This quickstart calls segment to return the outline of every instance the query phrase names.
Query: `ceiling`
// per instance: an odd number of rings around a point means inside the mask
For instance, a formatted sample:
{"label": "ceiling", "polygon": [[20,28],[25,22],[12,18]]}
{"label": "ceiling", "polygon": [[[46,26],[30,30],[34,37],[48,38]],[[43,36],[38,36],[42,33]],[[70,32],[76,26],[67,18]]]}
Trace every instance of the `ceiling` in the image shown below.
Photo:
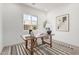
{"label": "ceiling", "polygon": [[28,5],[34,8],[44,11],[48,12],[49,11],[53,10],[57,8],[63,7],[69,5],[71,3],[26,3],[26,5]]}

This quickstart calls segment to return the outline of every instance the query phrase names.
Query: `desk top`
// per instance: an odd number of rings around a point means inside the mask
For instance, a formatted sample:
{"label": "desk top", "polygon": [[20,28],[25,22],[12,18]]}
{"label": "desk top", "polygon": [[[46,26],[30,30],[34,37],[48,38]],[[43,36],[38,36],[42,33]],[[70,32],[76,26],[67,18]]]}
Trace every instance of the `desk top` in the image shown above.
{"label": "desk top", "polygon": [[[27,39],[34,38],[40,38],[48,36],[47,34],[39,34],[32,36],[29,34],[25,35],[22,35],[22,37],[25,41],[27,37]],[[51,34],[52,36],[56,34]]]}

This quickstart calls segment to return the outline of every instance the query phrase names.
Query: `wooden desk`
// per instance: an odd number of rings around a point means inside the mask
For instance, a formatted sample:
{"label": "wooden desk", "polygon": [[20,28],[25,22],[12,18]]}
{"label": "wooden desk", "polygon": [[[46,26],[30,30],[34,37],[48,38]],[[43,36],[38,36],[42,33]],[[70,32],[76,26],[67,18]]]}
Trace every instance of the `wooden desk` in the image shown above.
{"label": "wooden desk", "polygon": [[[40,38],[41,38],[42,42],[42,44],[46,44],[50,45],[51,48],[52,46],[52,37],[54,34],[47,35],[46,33],[45,35],[43,34],[36,36],[24,35],[22,37],[26,43],[25,47],[26,45],[26,49],[28,49],[27,45],[28,47],[28,40],[32,41],[31,42],[31,45],[29,51],[30,49],[31,55],[33,55],[34,49],[32,48],[35,48],[37,44],[37,39]],[[44,41],[44,37],[47,37],[45,36],[49,36],[50,43]]]}

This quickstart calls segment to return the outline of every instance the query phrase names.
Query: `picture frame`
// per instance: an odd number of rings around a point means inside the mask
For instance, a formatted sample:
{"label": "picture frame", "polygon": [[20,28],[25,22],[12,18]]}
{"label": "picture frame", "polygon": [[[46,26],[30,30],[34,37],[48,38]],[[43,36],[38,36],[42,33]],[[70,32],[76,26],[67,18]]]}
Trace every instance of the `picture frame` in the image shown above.
{"label": "picture frame", "polygon": [[62,31],[69,32],[69,14],[63,14],[65,15],[57,16],[56,19],[56,31]]}

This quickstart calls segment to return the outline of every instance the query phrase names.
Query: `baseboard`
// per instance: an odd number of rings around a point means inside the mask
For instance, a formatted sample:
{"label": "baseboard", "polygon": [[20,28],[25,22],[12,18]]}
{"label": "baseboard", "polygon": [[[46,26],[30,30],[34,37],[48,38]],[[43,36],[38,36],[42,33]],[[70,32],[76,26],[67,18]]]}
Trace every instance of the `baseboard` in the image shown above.
{"label": "baseboard", "polygon": [[66,43],[61,41],[55,40],[53,40],[53,42],[59,45],[63,46],[67,48],[74,49],[79,48],[79,47],[71,44]]}

